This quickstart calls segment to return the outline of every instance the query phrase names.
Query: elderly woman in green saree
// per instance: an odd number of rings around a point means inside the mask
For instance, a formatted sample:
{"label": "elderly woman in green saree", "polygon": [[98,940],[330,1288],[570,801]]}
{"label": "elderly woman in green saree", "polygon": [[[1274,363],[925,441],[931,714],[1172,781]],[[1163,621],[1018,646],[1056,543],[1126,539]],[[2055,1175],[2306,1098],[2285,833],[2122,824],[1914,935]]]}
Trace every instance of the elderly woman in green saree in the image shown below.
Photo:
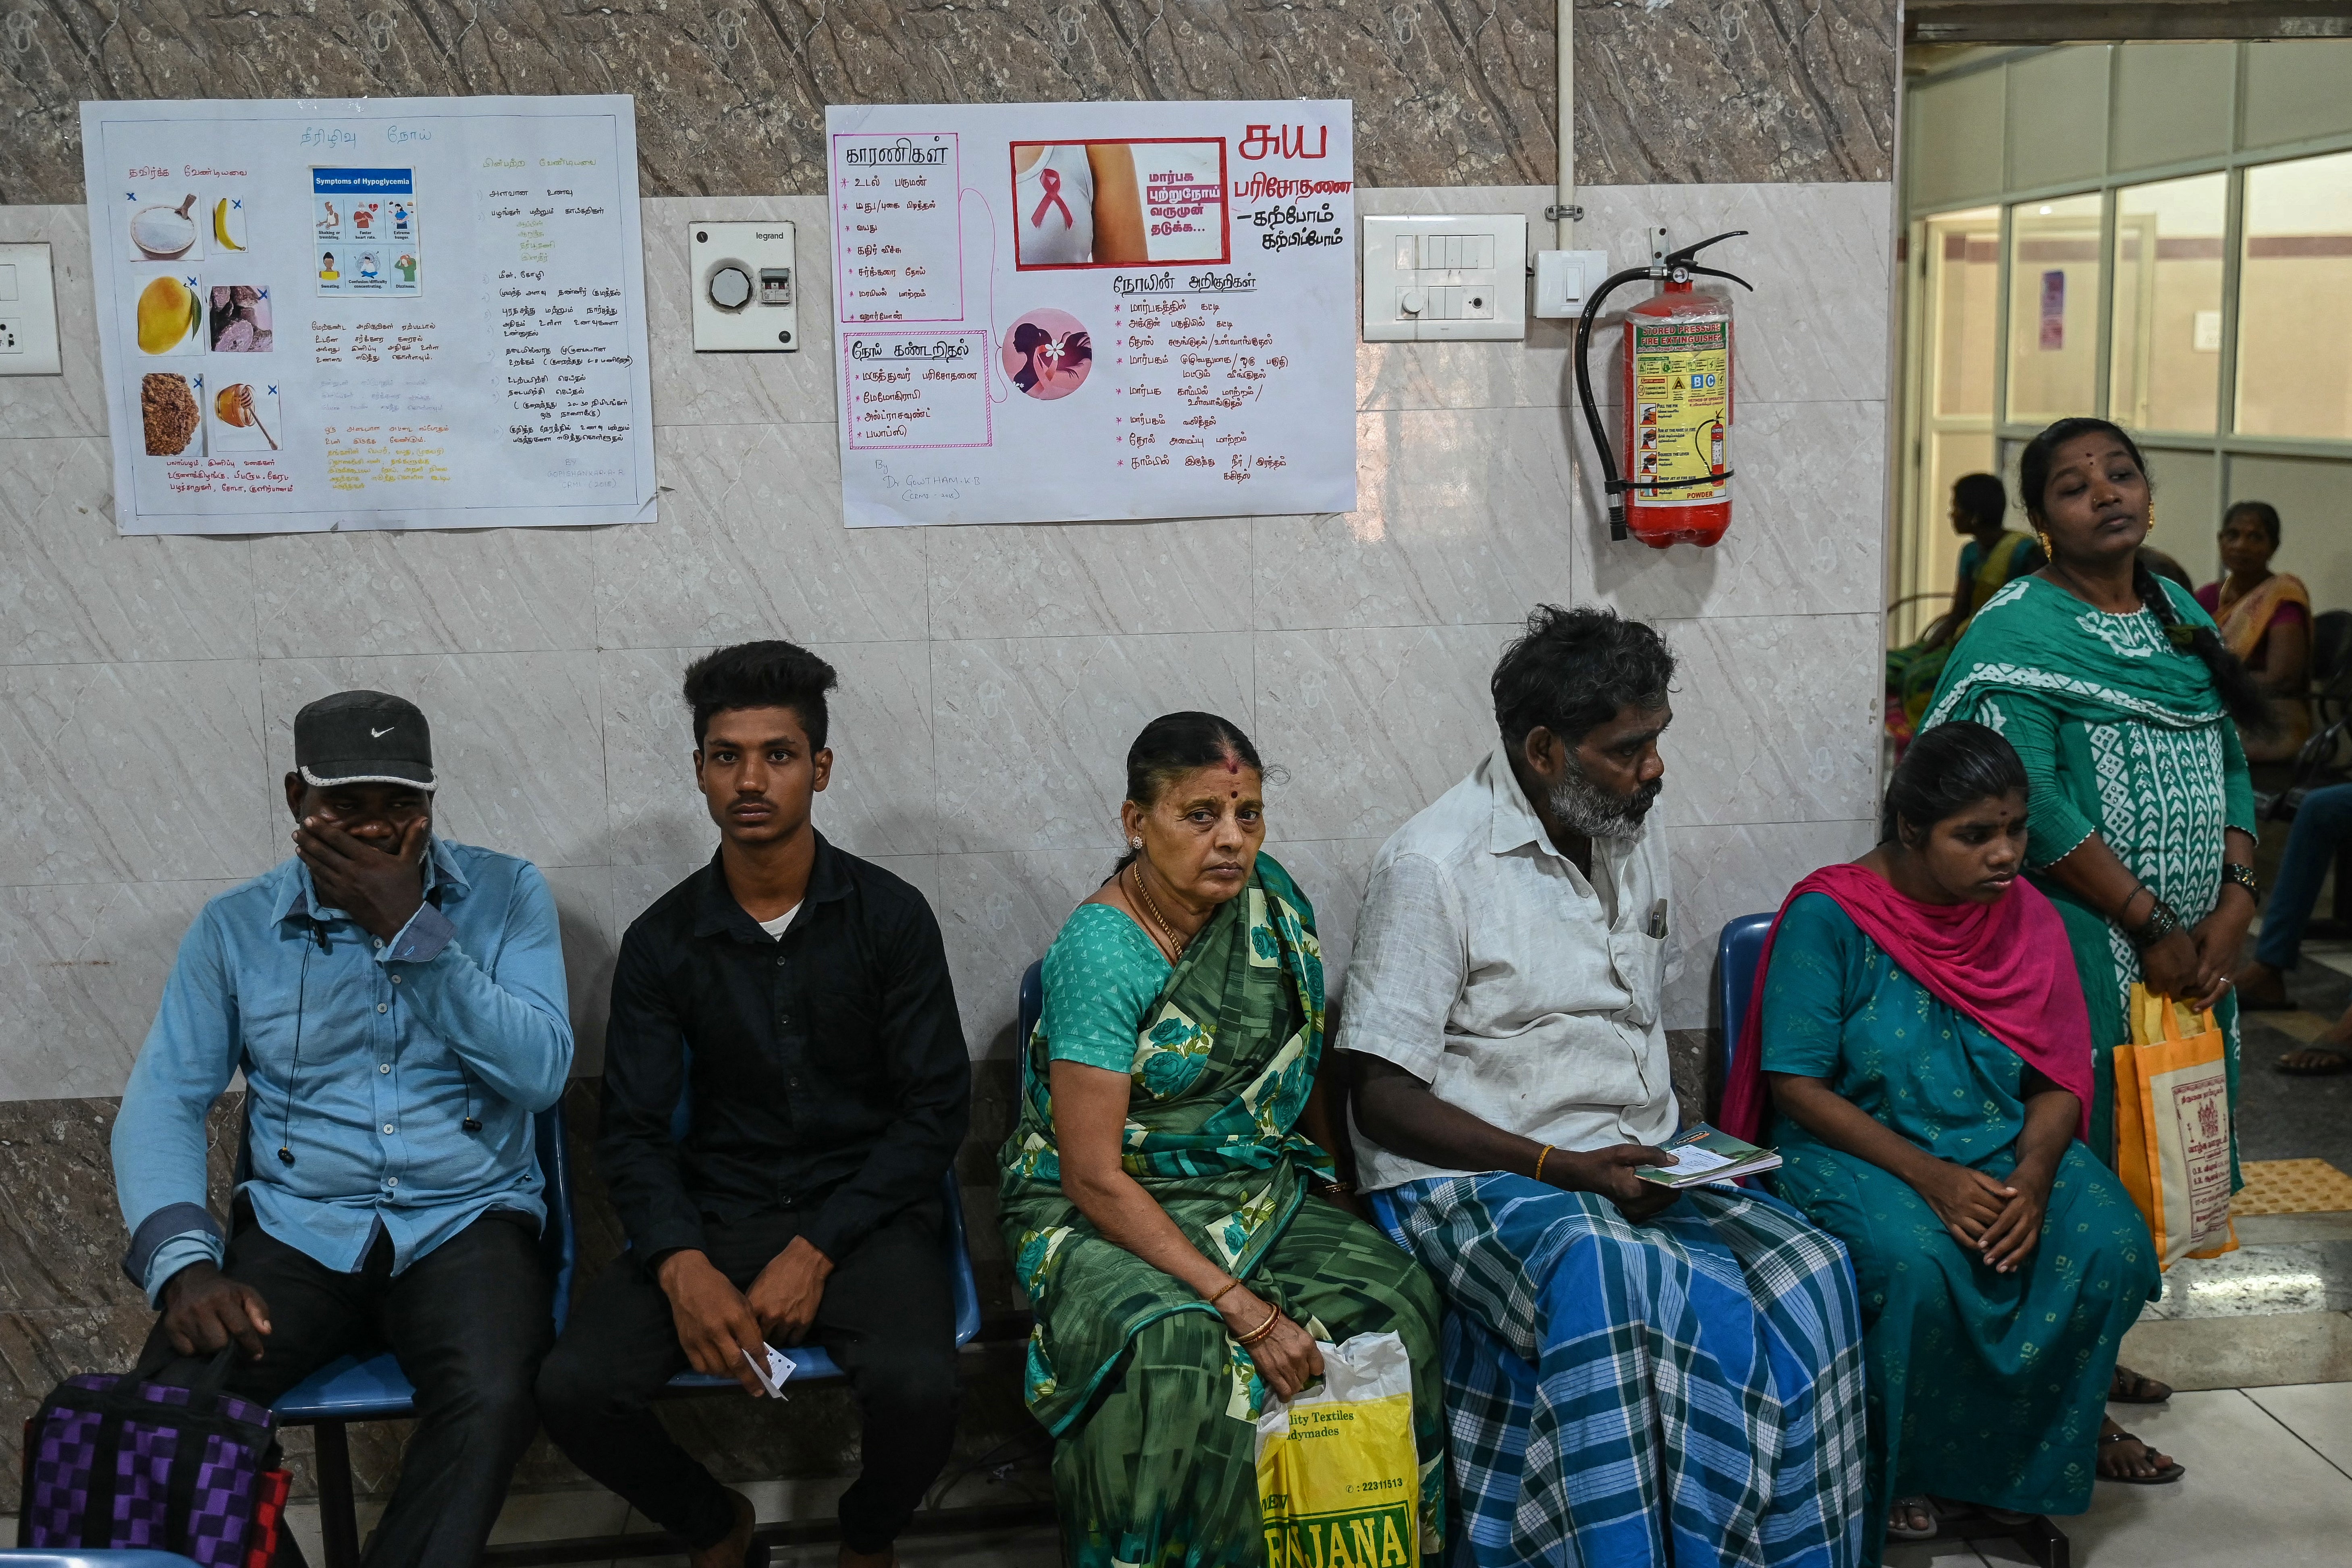
{"label": "elderly woman in green saree", "polygon": [[[2063,917],[2092,1025],[2094,1096],[2085,1142],[2105,1163],[2116,1163],[2113,1049],[2129,1039],[2127,1000],[2131,985],[2212,1009],[2227,1040],[2228,1099],[2236,1105],[2239,1077],[2237,1008],[2229,980],[2254,910],[2254,804],[2239,726],[2260,731],[2271,722],[2266,700],[2191,595],[2151,573],[2140,549],[2153,523],[2151,487],[2140,452],[2126,434],[2106,420],[2069,417],[2043,429],[2020,454],[2021,500],[2044,542],[2048,564],[2005,587],[1979,610],[1948,660],[1922,730],[1953,720],[1976,720],[1998,731],[2021,756],[2031,785],[2027,869]],[[2145,1446],[2107,1434],[2099,1472],[2111,1479],[2146,1480],[2162,1470]],[[2171,1390],[2118,1366],[2110,1397],[2125,1403],[2161,1403]],[[2241,1185],[2232,1135],[2232,1188]]]}
{"label": "elderly woman in green saree", "polygon": [[1349,1209],[1325,1150],[1343,1146],[1318,1081],[1326,1000],[1312,907],[1277,862],[1264,854],[1263,768],[1247,737],[1215,715],[1177,712],[1153,721],[1130,748],[1122,821],[1131,853],[1067,921],[1044,960],[1044,1011],[1026,1046],[1020,1120],[1003,1148],[1000,1223],[1036,1316],[1026,1364],[1026,1402],[1056,1439],[1053,1465],[1066,1561],[1083,1568],[1208,1568],[1267,1561],[1255,1468],[1255,1423],[1268,1394],[1288,1399],[1321,1373],[1318,1343],[1394,1331],[1412,1358],[1423,1554],[1433,1560],[1443,1531],[1442,1384],[1434,1364],[1439,1300],[1420,1266]]}

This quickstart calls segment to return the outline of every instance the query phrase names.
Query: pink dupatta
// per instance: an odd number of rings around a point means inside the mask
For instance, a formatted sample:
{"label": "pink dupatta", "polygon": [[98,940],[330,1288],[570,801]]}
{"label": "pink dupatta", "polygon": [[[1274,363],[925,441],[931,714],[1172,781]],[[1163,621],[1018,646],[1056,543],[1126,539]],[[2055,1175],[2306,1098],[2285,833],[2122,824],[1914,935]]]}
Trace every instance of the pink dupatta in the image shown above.
{"label": "pink dupatta", "polygon": [[1807,892],[1825,893],[1929,994],[1976,1021],[2052,1082],[2075,1095],[2082,1109],[2076,1136],[2086,1136],[2093,1093],[2093,1054],[2086,1007],[2063,920],[2044,894],[2021,879],[1992,904],[1929,905],[1912,899],[1862,865],[1849,863],[1823,867],[1802,880],[1789,894],[1765,942],[1725,1098],[1720,1125],[1734,1136],[1753,1142],[1760,1131],[1769,1102],[1761,1066],[1761,1036],[1765,987],[1773,942],[1790,902]]}

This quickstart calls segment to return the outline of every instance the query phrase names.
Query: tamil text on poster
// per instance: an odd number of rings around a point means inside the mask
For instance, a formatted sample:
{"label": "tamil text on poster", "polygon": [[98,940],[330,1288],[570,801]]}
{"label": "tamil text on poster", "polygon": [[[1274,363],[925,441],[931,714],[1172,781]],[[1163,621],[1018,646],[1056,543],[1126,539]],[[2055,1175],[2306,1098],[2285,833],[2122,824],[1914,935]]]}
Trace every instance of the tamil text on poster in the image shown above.
{"label": "tamil text on poster", "polygon": [[1354,508],[1354,240],[1350,104],[1341,101],[833,107],[828,115],[844,507],[850,526],[1043,521],[1342,511]]}
{"label": "tamil text on poster", "polygon": [[81,106],[100,337],[112,419],[117,525],[125,533],[216,533],[618,523],[653,520],[656,500],[632,99],[604,97],[90,102]]}

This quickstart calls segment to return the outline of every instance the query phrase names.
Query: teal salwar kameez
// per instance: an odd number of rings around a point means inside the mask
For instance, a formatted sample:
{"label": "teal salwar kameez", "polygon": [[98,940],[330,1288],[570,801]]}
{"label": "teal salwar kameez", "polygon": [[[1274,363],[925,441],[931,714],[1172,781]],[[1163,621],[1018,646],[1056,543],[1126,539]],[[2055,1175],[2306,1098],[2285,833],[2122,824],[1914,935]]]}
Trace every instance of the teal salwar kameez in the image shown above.
{"label": "teal salwar kameez", "polygon": [[[1892,1172],[1830,1147],[1784,1116],[1771,1125],[1784,1163],[1775,1179],[1778,1193],[1846,1245],[1856,1274],[1868,1365],[1869,1563],[1880,1562],[1887,1511],[1894,1499],[1924,1493],[2034,1513],[2078,1514],[2089,1506],[2105,1395],[2122,1339],[2158,1285],[2158,1258],[2143,1220],[2116,1177],[2081,1142],[2071,1142],[2055,1173],[2040,1242],[2015,1272],[2001,1275],[1956,1242],[1922,1196]],[[2002,1178],[2014,1167],[2027,1097],[2047,1082],[1973,1018],[1933,996],[1825,894],[1807,893],[1790,904],[1773,946],[1762,1010],[1762,1069],[1813,1078],[1929,1154]]]}

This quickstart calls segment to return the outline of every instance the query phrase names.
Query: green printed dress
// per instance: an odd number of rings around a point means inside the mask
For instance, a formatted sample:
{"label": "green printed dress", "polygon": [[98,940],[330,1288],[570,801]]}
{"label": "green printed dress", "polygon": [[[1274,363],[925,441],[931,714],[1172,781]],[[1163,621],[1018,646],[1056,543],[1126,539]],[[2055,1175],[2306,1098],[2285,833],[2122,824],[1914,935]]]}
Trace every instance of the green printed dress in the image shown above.
{"label": "green printed dress", "polygon": [[1105,904],[1080,905],[1044,960],[1045,1007],[1024,1058],[1022,1115],[1003,1150],[1000,1223],[1035,1313],[1024,1390],[1030,1408],[1057,1439],[1053,1467],[1066,1561],[1082,1568],[1223,1568],[1266,1562],[1255,1469],[1255,1423],[1267,1391],[1215,1310],[1176,1279],[1100,1236],[1062,1193],[1048,1066],[1064,1059],[1131,1075],[1123,1165],[1205,1255],[1327,1343],[1368,1332],[1398,1331],[1412,1360],[1423,1559],[1433,1563],[1443,1527],[1443,1389],[1435,1361],[1439,1305],[1434,1287],[1412,1258],[1370,1226],[1307,1194],[1307,1176],[1329,1172],[1327,1155],[1297,1130],[1322,1050],[1325,993],[1311,906],[1275,860],[1261,855],[1244,891],[1216,912],[1172,967],[1129,916]]}
{"label": "green printed dress", "polygon": [[[2146,609],[2121,615],[2098,611],[2047,580],[2028,575],[2007,585],[1979,611],[1948,660],[1922,730],[1951,720],[1975,720],[1996,729],[2018,750],[2030,779],[2028,869],[2065,921],[2092,1025],[2095,1090],[2089,1144],[2110,1165],[2114,1160],[2112,1049],[2129,1039],[2127,996],[2142,974],[2137,949],[2099,912],[2041,872],[2097,833],[2126,867],[2193,927],[2218,904],[2226,829],[2256,830],[2251,781],[2240,738],[2205,665]],[[2213,1011],[2226,1039],[2228,1099],[2238,1102],[2239,1040],[2236,996],[2231,991]],[[2214,624],[2188,591],[2159,579],[2181,626]],[[2240,1186],[2233,1121],[2232,1188]]]}
{"label": "green printed dress", "polygon": [[[1959,1247],[1916,1189],[1878,1165],[1832,1148],[1787,1118],[1774,1120],[1770,1136],[1785,1162],[1773,1179],[1777,1192],[1847,1247],[1858,1287],[1867,1362],[1868,1563],[1878,1563],[1890,1501],[1921,1492],[2034,1513],[2074,1514],[2090,1506],[2096,1442],[2120,1342],[2158,1285],[2156,1252],[2145,1223],[2117,1178],[2079,1142],[2070,1143],[2053,1181],[2040,1243],[2017,1271],[2001,1275]],[[2021,1058],[1969,1016],[1933,996],[1827,895],[1809,892],[1790,902],[1774,942],[1763,995],[1762,1070],[1812,1077],[1931,1155],[2003,1177],[2013,1168],[2026,1097],[2042,1083]]]}

